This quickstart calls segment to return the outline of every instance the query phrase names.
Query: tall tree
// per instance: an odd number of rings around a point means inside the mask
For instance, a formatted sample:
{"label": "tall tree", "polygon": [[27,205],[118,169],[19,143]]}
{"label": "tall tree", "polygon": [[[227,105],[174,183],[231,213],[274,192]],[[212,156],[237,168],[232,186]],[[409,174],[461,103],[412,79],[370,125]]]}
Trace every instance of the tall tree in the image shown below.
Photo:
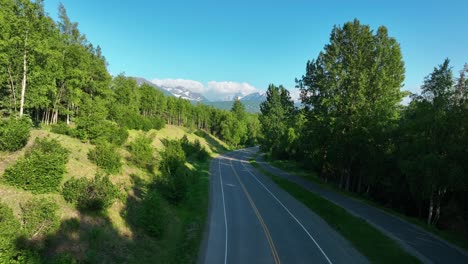
{"label": "tall tree", "polygon": [[280,158],[287,158],[288,154],[285,151],[285,147],[288,131],[293,113],[294,108],[294,104],[291,98],[288,90],[281,85],[278,87],[270,83],[266,93],[267,98],[266,101],[262,102],[260,106],[261,115],[258,117],[262,126],[262,130],[263,138],[261,144],[262,149],[269,152],[273,155]]}
{"label": "tall tree", "polygon": [[[301,98],[308,110],[307,115],[309,131],[316,131],[311,136],[324,137],[317,133],[328,133],[327,137],[316,145],[311,147],[315,149],[315,155],[323,158],[322,169],[328,162],[340,178],[340,185],[349,190],[352,181],[351,176],[359,157],[356,150],[367,147],[374,142],[371,131],[377,133],[383,129],[387,123],[398,116],[398,105],[405,94],[400,90],[404,77],[404,66],[399,45],[394,38],[389,37],[386,28],[381,25],[375,35],[368,25],[362,25],[356,18],[353,22],[349,22],[340,27],[334,26],[330,36],[330,43],[325,46],[324,51],[319,53],[317,59],[307,62],[306,73],[296,84],[301,90]],[[360,177],[359,170],[355,173]]]}

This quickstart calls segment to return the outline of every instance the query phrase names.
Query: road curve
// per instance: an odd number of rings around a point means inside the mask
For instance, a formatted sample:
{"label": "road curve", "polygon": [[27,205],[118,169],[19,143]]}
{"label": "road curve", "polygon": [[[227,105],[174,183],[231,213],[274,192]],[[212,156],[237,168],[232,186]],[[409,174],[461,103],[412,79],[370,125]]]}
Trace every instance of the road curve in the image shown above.
{"label": "road curve", "polygon": [[248,162],[248,158],[253,154],[255,149],[244,149],[223,154],[212,160],[210,166],[210,204],[207,227],[203,243],[200,249],[199,263],[325,263],[329,264],[342,263],[368,263],[367,259],[363,256],[346,240],[329,226],[318,216],[252,167]]}

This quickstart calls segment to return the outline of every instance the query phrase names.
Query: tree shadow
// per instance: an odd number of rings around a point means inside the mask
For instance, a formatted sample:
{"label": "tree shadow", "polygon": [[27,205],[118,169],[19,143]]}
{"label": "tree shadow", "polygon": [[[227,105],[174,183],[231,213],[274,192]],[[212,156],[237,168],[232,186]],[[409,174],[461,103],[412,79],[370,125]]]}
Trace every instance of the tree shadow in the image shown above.
{"label": "tree shadow", "polygon": [[[22,237],[16,238],[16,247],[18,251],[38,253],[40,260],[36,263],[153,263],[157,260],[163,260],[159,263],[167,263],[167,253],[162,251],[161,242],[147,234],[139,221],[146,185],[138,176],[132,176],[133,185],[127,193],[127,197],[119,213],[124,221],[124,228],[118,228],[115,223],[108,214],[85,211],[78,211],[76,217],[66,219],[61,221],[60,226],[56,232],[35,240]],[[124,232],[121,230],[129,230]]]}
{"label": "tree shadow", "polygon": [[227,148],[220,144],[213,135],[210,134],[205,131],[201,130],[197,130],[194,134],[205,139],[213,152],[217,153],[221,153],[227,150]]}

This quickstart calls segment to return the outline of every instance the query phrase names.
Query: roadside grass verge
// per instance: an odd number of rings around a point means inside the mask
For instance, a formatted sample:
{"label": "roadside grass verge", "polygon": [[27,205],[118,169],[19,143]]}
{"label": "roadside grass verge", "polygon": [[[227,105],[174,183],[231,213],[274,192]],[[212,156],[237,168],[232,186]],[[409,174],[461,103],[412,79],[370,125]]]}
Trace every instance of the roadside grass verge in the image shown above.
{"label": "roadside grass verge", "polygon": [[326,183],[313,172],[301,168],[299,164],[293,161],[275,160],[269,158],[265,158],[267,162],[276,167],[287,172],[317,184],[324,188],[341,194],[348,197],[359,201],[384,211],[389,214],[393,215],[413,224],[449,242],[466,250],[468,250],[468,238],[460,234],[440,229],[432,226],[428,226],[425,221],[417,218],[408,216],[368,199],[364,196],[354,193],[345,191],[332,183]]}
{"label": "roadside grass verge", "polygon": [[321,197],[312,193],[298,185],[273,174],[265,170],[254,160],[249,160],[252,165],[282,188],[317,214],[344,237],[349,241],[365,256],[373,263],[420,263],[418,259],[404,251],[395,241],[383,234],[363,219],[354,216],[350,214],[344,209]]}
{"label": "roadside grass verge", "polygon": [[180,222],[181,231],[174,239],[175,248],[172,248],[169,259],[169,263],[192,263],[196,262],[199,248],[202,240],[208,209],[209,187],[209,166],[210,158],[206,161],[189,161],[191,166],[189,166],[194,177],[189,185],[187,199],[174,209]]}

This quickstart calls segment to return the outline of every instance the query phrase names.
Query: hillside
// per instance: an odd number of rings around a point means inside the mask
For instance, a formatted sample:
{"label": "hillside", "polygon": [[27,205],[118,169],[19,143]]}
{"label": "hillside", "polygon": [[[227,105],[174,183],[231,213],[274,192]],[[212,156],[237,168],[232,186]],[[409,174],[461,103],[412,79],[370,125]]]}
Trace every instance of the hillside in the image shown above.
{"label": "hillside", "polygon": [[[0,201],[12,209],[14,214],[18,220],[23,219],[25,213],[22,209],[27,202],[34,198],[48,197],[58,205],[57,213],[60,223],[58,229],[45,235],[34,235],[28,243],[39,249],[40,255],[49,259],[65,259],[66,264],[73,259],[91,263],[100,262],[113,263],[117,262],[132,263],[146,263],[156,261],[160,263],[175,263],[192,261],[196,255],[206,215],[208,194],[208,161],[200,161],[191,158],[187,159],[186,165],[195,179],[187,188],[189,198],[176,206],[166,201],[161,202],[162,209],[166,214],[167,221],[164,227],[163,235],[154,237],[147,233],[140,224],[143,200],[156,178],[162,176],[156,168],[153,173],[132,164],[129,143],[134,141],[139,135],[153,136],[151,145],[159,152],[164,149],[163,139],[179,139],[185,136],[192,142],[196,140],[212,155],[224,151],[227,147],[224,143],[202,131],[195,131],[175,126],[168,126],[162,129],[146,132],[130,130],[128,139],[124,145],[117,150],[122,157],[123,166],[120,172],[110,176],[111,182],[119,188],[119,197],[106,212],[100,213],[92,213],[77,210],[75,206],[66,202],[60,193],[36,194],[8,185],[3,177],[5,170],[31,149],[36,138],[50,138],[55,139],[70,152],[63,183],[72,178],[92,178],[101,169],[88,159],[88,153],[94,146],[71,137],[53,133],[45,129],[33,130],[28,143],[23,149],[12,153],[0,152]],[[184,247],[183,254],[176,254],[175,248]],[[155,154],[154,158],[159,161],[161,155]]]}

